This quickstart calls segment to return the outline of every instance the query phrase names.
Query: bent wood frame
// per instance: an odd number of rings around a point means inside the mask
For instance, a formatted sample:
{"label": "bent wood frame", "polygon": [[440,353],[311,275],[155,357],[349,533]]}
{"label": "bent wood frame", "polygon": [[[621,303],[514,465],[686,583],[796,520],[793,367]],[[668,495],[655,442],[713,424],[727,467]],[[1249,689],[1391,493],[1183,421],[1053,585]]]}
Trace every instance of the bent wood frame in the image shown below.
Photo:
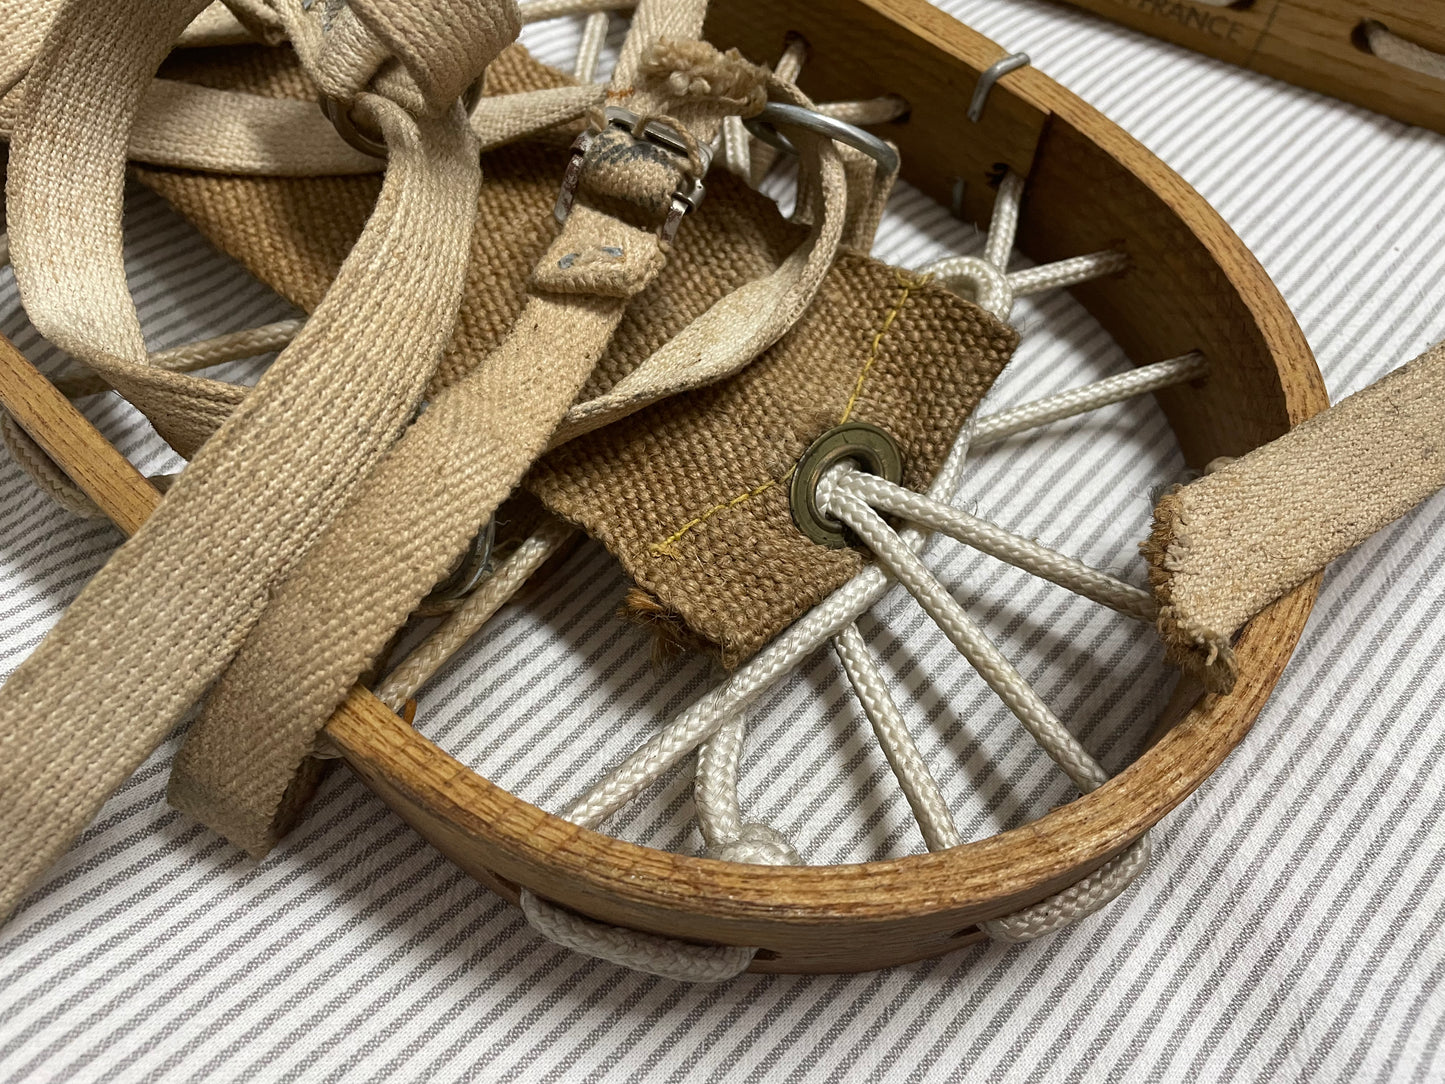
{"label": "bent wood frame", "polygon": [[[1156,742],[1121,774],[1096,790],[1021,828],[944,851],[884,861],[824,867],[763,867],[687,856],[626,843],[551,815],[492,784],[419,734],[363,689],[355,688],[327,725],[327,734],[362,780],[430,842],[473,877],[515,901],[520,886],[602,921],[693,941],[760,947],[754,971],[860,971],[936,955],[981,939],[978,923],[1035,902],[1077,881],[1119,852],[1189,795],[1243,738],[1285,666],[1314,601],[1312,581],[1253,619],[1236,644],[1241,678],[1229,696],[1178,697],[1166,708]],[[879,129],[903,149],[903,176],[945,202],[962,186],[961,213],[985,222],[1002,165],[1028,176],[1019,246],[1040,261],[1122,245],[1132,259],[1128,272],[1076,288],[1077,297],[1139,364],[1200,349],[1212,363],[1209,380],[1158,396],[1187,456],[1194,463],[1251,449],[1329,405],[1320,375],[1289,309],[1249,252],[1198,194],[1116,126],[1037,71],[1022,68],[997,83],[976,126],[963,116],[978,76],[1004,53],[999,47],[919,0],[717,0],[709,21],[709,39],[761,60],[778,56],[786,33],[802,33],[811,48],[802,86],[820,99],[901,93],[912,105],[906,120]],[[0,349],[0,403],[125,532],[134,532],[160,499],[157,491],[7,342]]]}
{"label": "bent wood frame", "polygon": [[1362,33],[1366,20],[1377,22],[1410,42],[1437,53],[1445,51],[1445,23],[1438,0],[1246,0],[1223,7],[1190,0],[1062,0],[1093,13],[1219,59],[1381,112],[1402,121],[1445,133],[1445,81],[1383,60],[1371,51]]}

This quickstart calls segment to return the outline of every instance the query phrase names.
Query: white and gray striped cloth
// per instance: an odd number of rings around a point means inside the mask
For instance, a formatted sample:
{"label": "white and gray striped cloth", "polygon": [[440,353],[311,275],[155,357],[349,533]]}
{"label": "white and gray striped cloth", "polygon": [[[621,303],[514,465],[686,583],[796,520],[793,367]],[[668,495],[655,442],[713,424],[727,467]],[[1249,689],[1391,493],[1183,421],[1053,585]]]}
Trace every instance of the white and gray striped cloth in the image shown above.
{"label": "white and gray striped cloth", "polygon": [[[164,805],[171,741],[149,760],[0,935],[0,1081],[183,1080],[1107,1080],[1427,1081],[1445,1079],[1445,659],[1445,498],[1435,498],[1335,566],[1291,668],[1244,745],[1158,832],[1152,869],[1109,910],[1058,936],[1021,947],[986,946],[887,972],[839,977],[748,976],[718,987],[687,987],[618,970],[556,948],[430,849],[345,771],[332,775],[303,826],[261,866]],[[1358,389],[1445,336],[1445,138],[1175,49],[1062,8],[1021,0],[953,0],[945,6],[1077,91],[1140,138],[1212,201],[1258,256],[1304,325],[1334,398]],[[655,669],[645,635],[614,617],[626,584],[605,552],[590,544],[424,693],[417,725],[456,754],[527,799],[556,810],[716,677],[700,662]],[[744,810],[780,828],[809,860],[823,863],[921,850],[921,838],[832,655],[819,654],[754,713],[743,765]],[[995,520],[1134,579],[1153,498],[1182,468],[1168,428],[1151,402],[1119,407],[981,453],[957,498]],[[1136,753],[1169,682],[1153,645],[1125,620],[944,541],[926,557],[1111,771]],[[1070,791],[907,596],[895,591],[864,625],[968,838],[1031,819]],[[137,190],[128,207],[131,280],[153,347],[167,346],[285,316],[286,307],[205,246],[156,199]],[[69,520],[0,459],[0,669],[13,669],[119,541],[111,527]],[[1072,300],[1055,296],[1016,309],[1025,344],[988,404],[993,409],[1121,370],[1128,362]],[[895,197],[876,252],[907,267],[977,243],[939,208],[904,190]],[[613,825],[621,836],[662,846],[696,848],[687,779],[669,778]],[[112,399],[96,398],[88,411],[150,473],[171,465],[134,415]],[[27,328],[8,271],[0,280],[0,329],[53,371],[62,362]],[[543,58],[567,64],[578,26],[552,22],[527,32]]]}

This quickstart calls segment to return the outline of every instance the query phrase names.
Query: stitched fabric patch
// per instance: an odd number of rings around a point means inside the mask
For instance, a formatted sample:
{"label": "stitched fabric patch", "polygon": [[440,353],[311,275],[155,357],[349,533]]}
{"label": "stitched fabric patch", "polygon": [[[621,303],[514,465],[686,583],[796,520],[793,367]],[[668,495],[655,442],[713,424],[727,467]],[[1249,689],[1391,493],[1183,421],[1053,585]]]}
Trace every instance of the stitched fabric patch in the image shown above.
{"label": "stitched fabric patch", "polygon": [[859,551],[827,549],[806,538],[791,521],[787,487],[799,456],[821,433],[845,420],[869,421],[894,435],[904,455],[904,485],[923,489],[935,474],[959,430],[1008,359],[1017,341],[1015,332],[978,307],[924,281],[857,254],[841,256],[805,316],[780,342],[735,377],[691,395],[677,397],[559,448],[535,468],[527,484],[554,511],[578,523],[612,549],[638,585],[628,608],[639,618],[676,620],[695,637],[715,646],[727,667],[738,665],[863,567]]}
{"label": "stitched fabric patch", "polygon": [[[797,532],[787,507],[787,479],[799,455],[821,432],[845,419],[874,422],[893,434],[905,452],[905,485],[926,487],[959,429],[1014,348],[1015,333],[969,302],[857,254],[844,254],[830,271],[818,296],[793,331],[740,374],[713,388],[662,404],[564,446],[542,462],[526,483],[548,505],[608,544],[638,584],[630,611],[720,652],[725,664],[736,666],[863,565],[858,552],[824,550]],[[138,177],[172,203],[212,241],[302,309],[314,308],[369,214],[380,182],[376,177],[236,177],[139,167]],[[665,269],[631,304],[580,398],[600,396],[722,295],[770,272],[802,239],[804,229],[783,219],[774,204],[723,171],[713,171],[707,200],[680,230]],[[485,155],[473,253],[457,328],[434,378],[433,393],[465,374],[502,339],[522,309],[526,277],[557,233],[551,210],[568,156],[569,130],[554,131]],[[166,75],[282,96],[314,96],[287,50],[247,47],[209,51],[204,64],[180,54]],[[488,68],[490,94],[563,85],[570,79],[537,63],[515,45]]]}

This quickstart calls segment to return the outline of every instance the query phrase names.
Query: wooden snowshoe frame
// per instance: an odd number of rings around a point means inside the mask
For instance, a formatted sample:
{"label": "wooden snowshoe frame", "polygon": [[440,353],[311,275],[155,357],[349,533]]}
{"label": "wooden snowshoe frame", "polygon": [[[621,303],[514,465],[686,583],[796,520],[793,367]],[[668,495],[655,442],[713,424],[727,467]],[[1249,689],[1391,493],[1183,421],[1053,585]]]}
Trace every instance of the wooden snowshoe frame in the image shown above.
{"label": "wooden snowshoe frame", "polygon": [[[708,40],[763,62],[778,57],[789,34],[801,34],[810,50],[801,85],[818,101],[898,93],[911,104],[906,118],[877,129],[901,147],[903,177],[977,224],[987,224],[995,183],[1005,166],[1028,178],[1018,246],[1039,263],[1117,246],[1130,256],[1127,272],[1073,288],[1075,296],[1138,364],[1200,350],[1210,362],[1209,379],[1158,394],[1187,460],[1194,465],[1254,448],[1329,405],[1323,382],[1297,323],[1254,257],[1196,192],[1114,124],[1038,71],[1025,65],[995,82],[975,123],[966,115],[981,75],[1006,54],[1002,48],[919,0],[716,0],[708,24]],[[741,865],[627,844],[544,812],[469,770],[364,691],[355,690],[327,725],[327,735],[365,782],[438,849],[479,881],[515,901],[520,887],[604,922],[695,942],[759,947],[754,971],[865,971],[940,954],[983,938],[977,923],[1015,911],[1075,883],[1129,845],[1191,793],[1244,737],[1289,659],[1315,598],[1316,579],[1250,621],[1236,642],[1240,679],[1227,697],[1182,688],[1164,711],[1153,746],[1107,784],[1025,826],[945,851],[861,864],[815,867]],[[160,498],[156,490],[9,344],[0,353],[0,403],[127,533],[137,528]]]}

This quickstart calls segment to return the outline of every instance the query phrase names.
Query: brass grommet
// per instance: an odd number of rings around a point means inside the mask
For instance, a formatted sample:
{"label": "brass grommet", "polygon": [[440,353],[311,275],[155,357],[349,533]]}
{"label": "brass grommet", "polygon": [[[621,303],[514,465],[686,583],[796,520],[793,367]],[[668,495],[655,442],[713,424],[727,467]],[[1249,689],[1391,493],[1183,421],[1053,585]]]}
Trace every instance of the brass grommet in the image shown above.
{"label": "brass grommet", "polygon": [[[324,93],[319,96],[318,103],[323,114],[331,123],[341,137],[356,150],[375,157],[384,159],[388,157],[388,148],[378,129],[374,127],[364,128],[358,125],[353,115],[355,105],[345,106]],[[463,108],[469,117],[482,97],[483,81],[479,79],[462,97]]]}
{"label": "brass grommet", "polygon": [[792,518],[799,529],[811,540],[830,549],[842,548],[849,544],[849,535],[845,525],[820,511],[816,501],[817,486],[828,469],[844,460],[853,459],[861,469],[896,483],[901,483],[903,470],[902,456],[894,439],[882,429],[865,422],[847,422],[829,430],[816,439],[799,460],[792,477],[789,493]]}
{"label": "brass grommet", "polygon": [[368,132],[360,129],[352,115],[353,106],[345,106],[323,93],[319,99],[319,105],[323,114],[332,124],[340,136],[355,149],[371,156],[384,159],[388,157],[387,147],[379,132],[374,129]]}

